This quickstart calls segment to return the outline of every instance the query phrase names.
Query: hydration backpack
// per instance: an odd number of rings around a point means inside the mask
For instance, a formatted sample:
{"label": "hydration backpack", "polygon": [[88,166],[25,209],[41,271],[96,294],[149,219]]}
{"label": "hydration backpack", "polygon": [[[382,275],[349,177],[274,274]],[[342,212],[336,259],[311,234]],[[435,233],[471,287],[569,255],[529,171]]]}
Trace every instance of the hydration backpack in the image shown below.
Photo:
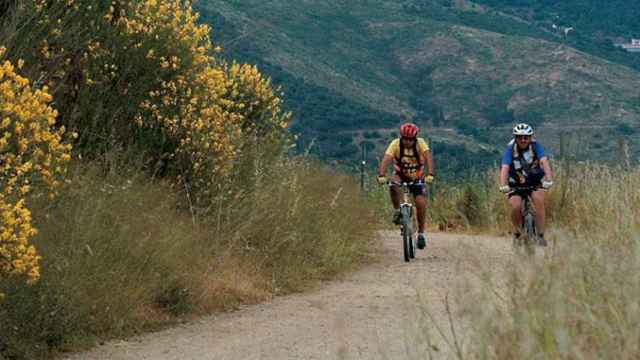
{"label": "hydration backpack", "polygon": [[512,162],[511,166],[512,171],[510,179],[517,184],[522,185],[529,184],[533,185],[541,181],[544,176],[544,172],[540,165],[540,160],[537,156],[535,150],[535,140],[530,143],[527,149],[520,151],[516,142],[512,140],[511,144],[512,146]]}
{"label": "hydration backpack", "polygon": [[[400,167],[401,175],[403,175],[411,177],[411,174],[415,174],[417,178],[421,176],[420,171],[423,164],[420,157],[420,153],[418,152],[417,139],[413,142],[412,151],[413,151],[412,155],[405,154],[406,147],[403,146],[402,138],[399,143],[400,152],[399,150],[399,157],[396,157],[396,161]],[[415,161],[402,161],[405,159],[415,159]]]}

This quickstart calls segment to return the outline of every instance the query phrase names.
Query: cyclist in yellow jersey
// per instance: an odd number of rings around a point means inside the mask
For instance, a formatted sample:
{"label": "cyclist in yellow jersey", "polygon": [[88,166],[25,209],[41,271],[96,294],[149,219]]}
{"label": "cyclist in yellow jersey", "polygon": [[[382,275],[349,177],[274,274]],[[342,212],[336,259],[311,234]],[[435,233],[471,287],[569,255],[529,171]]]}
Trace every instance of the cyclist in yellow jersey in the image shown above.
{"label": "cyclist in yellow jersey", "polygon": [[[417,126],[411,123],[405,123],[400,128],[400,138],[393,140],[388,147],[380,164],[377,180],[381,184],[386,184],[388,180],[386,176],[388,163],[393,162],[393,174],[390,180],[394,182],[401,182],[424,181],[424,182],[410,187],[410,191],[414,196],[419,226],[417,246],[422,250],[426,245],[426,238],[425,234],[426,200],[424,183],[430,184],[434,179],[434,167],[432,156],[427,142],[422,138],[417,137],[419,130]],[[393,222],[398,224],[401,218],[400,211],[401,188],[395,186],[390,186],[390,194],[394,210]],[[425,162],[427,166],[427,173],[425,177],[424,168]]]}

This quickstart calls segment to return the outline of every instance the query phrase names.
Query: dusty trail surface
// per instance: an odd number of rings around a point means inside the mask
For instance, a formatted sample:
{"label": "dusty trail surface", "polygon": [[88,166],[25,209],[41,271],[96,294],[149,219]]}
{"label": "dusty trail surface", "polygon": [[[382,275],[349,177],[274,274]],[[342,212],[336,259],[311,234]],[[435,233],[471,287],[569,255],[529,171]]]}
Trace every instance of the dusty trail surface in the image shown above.
{"label": "dusty trail surface", "polygon": [[[431,329],[436,324],[443,328],[448,341],[452,341],[447,320],[449,316],[457,317],[454,303],[459,299],[473,296],[462,283],[473,284],[479,266],[499,274],[512,255],[509,239],[502,238],[435,233],[430,235],[427,249],[419,252],[415,261],[406,264],[402,258],[401,244],[396,230],[379,233],[383,240],[382,261],[336,280],[326,282],[312,292],[276,298],[269,303],[247,307],[235,312],[210,316],[189,324],[125,341],[110,342],[92,351],[65,357],[69,359],[311,359],[403,359],[424,358],[429,348],[435,358],[454,358],[454,353],[437,331],[424,331],[425,322]],[[458,337],[464,337],[464,321],[459,321]],[[426,333],[431,333],[431,346],[427,346]],[[446,311],[445,299],[449,300],[452,310]]]}

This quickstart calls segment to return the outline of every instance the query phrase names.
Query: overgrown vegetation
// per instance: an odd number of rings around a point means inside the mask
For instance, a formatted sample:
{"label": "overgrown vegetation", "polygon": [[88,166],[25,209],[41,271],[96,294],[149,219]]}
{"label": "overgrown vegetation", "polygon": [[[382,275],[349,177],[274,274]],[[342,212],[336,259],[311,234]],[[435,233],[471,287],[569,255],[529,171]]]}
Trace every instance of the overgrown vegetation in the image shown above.
{"label": "overgrown vegetation", "polygon": [[[574,233],[588,233],[593,230],[614,227],[610,217],[594,216],[599,210],[604,214],[624,213],[628,210],[632,212],[639,211],[638,206],[634,202],[638,195],[633,189],[634,177],[637,173],[628,161],[616,167],[600,164],[579,164],[574,161],[554,161],[554,170],[555,186],[550,190],[545,192],[545,201],[549,226],[566,229]],[[481,172],[450,182],[436,182],[429,190],[430,201],[433,205],[428,208],[428,224],[437,229],[505,234],[512,230],[508,214],[508,205],[503,194],[497,191],[498,170],[492,169],[485,172]],[[375,186],[371,196],[376,199],[381,198],[388,200],[387,190]],[[608,192],[603,189],[612,187],[621,192],[617,194],[619,203],[608,198]],[[621,199],[625,192],[621,189],[627,189],[626,199]],[[629,218],[620,214],[621,218]],[[608,182],[609,177],[614,180]]]}
{"label": "overgrown vegetation", "polygon": [[[29,239],[38,232],[32,225],[32,215],[28,203],[31,198],[43,197],[54,198],[66,170],[66,164],[70,159],[71,146],[62,140],[65,131],[64,127],[54,128],[57,112],[49,106],[51,99],[46,87],[33,91],[30,87],[30,81],[16,73],[16,67],[8,60],[3,60],[5,48],[0,46],[0,108],[2,136],[0,140],[0,217],[2,221],[0,225],[0,277],[25,278],[28,283],[34,283],[39,277],[39,257],[34,247],[29,244]],[[23,67],[23,61],[17,60],[17,71]],[[0,290],[0,303],[4,297],[4,293]]]}
{"label": "overgrown vegetation", "polygon": [[[225,309],[304,288],[314,281],[347,269],[367,257],[362,251],[371,237],[371,217],[351,178],[305,159],[287,156],[292,142],[287,130],[290,115],[282,110],[277,88],[253,66],[220,58],[221,49],[211,42],[209,26],[200,24],[190,2],[178,0],[66,1],[33,0],[4,2],[0,9],[0,45],[4,49],[0,86],[0,111],[4,131],[0,179],[3,230],[0,251],[0,358],[46,358],[53,352],[92,344],[95,340],[127,335],[173,322],[190,315]],[[58,198],[46,197],[53,188],[58,190]],[[71,168],[65,180],[65,165],[71,158]]]}
{"label": "overgrown vegetation", "polygon": [[0,289],[8,295],[0,307],[0,354],[11,359],[48,357],[50,350],[76,349],[81,344],[91,345],[97,339],[125,336],[176,322],[183,316],[232,309],[242,303],[252,303],[305,288],[314,280],[328,277],[366,259],[366,249],[372,238],[370,232],[372,217],[360,200],[356,186],[350,178],[301,159],[266,165],[243,185],[225,188],[233,195],[227,200],[221,197],[208,218],[193,219],[182,207],[182,195],[164,181],[152,182],[133,167],[105,172],[101,167],[74,162],[70,175],[71,183],[54,202],[42,201],[34,205],[35,223],[40,231],[33,241],[42,256],[42,278],[32,286],[13,280],[0,280]]}
{"label": "overgrown vegetation", "polygon": [[[452,340],[451,328],[456,331],[457,341],[449,341],[450,350],[461,358],[480,359],[548,358],[569,358],[576,356],[587,358],[610,357],[624,359],[636,358],[639,352],[638,331],[635,321],[638,315],[637,298],[640,293],[640,282],[637,273],[640,266],[640,194],[638,190],[640,169],[626,166],[613,167],[591,164],[564,163],[556,167],[556,186],[546,194],[547,212],[551,221],[551,242],[545,257],[531,258],[515,257],[502,266],[487,263],[481,258],[468,261],[473,264],[471,284],[460,281],[461,293],[475,295],[449,299],[454,303],[451,324],[439,324],[439,330],[428,320],[422,323],[421,339],[430,344],[429,335],[440,331]],[[475,181],[438,199],[446,205],[441,217],[459,214],[458,221],[474,230],[483,228],[504,233],[510,229],[504,197],[495,190],[495,178],[491,176],[492,184]],[[427,352],[436,355],[438,350],[427,346]]]}

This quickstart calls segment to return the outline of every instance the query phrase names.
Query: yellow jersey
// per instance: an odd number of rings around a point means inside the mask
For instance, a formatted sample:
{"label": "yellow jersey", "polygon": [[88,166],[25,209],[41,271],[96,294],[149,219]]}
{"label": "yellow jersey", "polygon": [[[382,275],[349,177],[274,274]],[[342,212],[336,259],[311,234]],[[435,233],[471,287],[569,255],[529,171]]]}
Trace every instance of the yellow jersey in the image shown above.
{"label": "yellow jersey", "polygon": [[416,179],[422,177],[422,169],[426,159],[422,158],[424,153],[430,150],[428,143],[422,138],[417,138],[416,148],[419,154],[414,154],[414,147],[411,146],[404,148],[404,156],[400,156],[400,152],[401,148],[400,139],[396,139],[391,142],[384,155],[389,155],[393,157],[394,161],[394,171],[399,174],[411,179]]}

